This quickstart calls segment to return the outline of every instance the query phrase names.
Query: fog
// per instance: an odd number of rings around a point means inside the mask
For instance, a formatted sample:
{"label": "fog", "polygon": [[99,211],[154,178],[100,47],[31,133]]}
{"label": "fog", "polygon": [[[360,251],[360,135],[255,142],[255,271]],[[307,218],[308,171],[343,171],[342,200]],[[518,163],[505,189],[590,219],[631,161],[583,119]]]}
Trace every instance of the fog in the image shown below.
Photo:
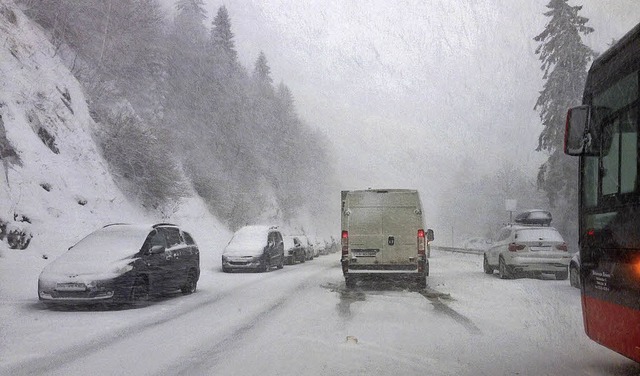
{"label": "fog", "polygon": [[[494,174],[507,163],[514,165],[534,182],[538,167],[548,158],[545,153],[535,151],[542,126],[534,105],[543,83],[534,37],[542,31],[548,20],[544,15],[548,1],[516,2],[508,0],[458,1],[370,1],[221,1],[207,0],[208,15],[214,15],[219,6],[226,5],[230,15],[240,60],[247,66],[251,65],[260,51],[264,51],[270,63],[274,82],[284,81],[291,89],[301,118],[327,135],[331,140],[341,189],[360,189],[370,187],[406,187],[419,189],[432,210],[428,218],[435,228],[449,229],[453,224],[443,222],[443,213],[454,209],[439,204],[459,194],[454,191],[460,181]],[[636,24],[640,17],[640,7],[635,0],[608,2],[571,0],[570,5],[584,5],[581,13],[595,30],[583,39],[598,53]]]}

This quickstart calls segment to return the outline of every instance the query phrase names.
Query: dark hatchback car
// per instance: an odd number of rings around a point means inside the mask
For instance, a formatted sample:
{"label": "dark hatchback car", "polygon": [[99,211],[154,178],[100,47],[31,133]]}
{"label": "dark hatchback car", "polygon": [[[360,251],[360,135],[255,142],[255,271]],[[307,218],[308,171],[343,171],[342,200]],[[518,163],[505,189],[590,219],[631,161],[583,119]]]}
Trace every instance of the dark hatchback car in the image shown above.
{"label": "dark hatchback car", "polygon": [[186,295],[195,292],[200,273],[199,258],[199,250],[191,235],[175,225],[162,223],[153,225],[111,224],[92,232],[44,268],[38,279],[38,293],[40,301],[49,304],[73,304],[118,303],[134,302],[178,290]]}

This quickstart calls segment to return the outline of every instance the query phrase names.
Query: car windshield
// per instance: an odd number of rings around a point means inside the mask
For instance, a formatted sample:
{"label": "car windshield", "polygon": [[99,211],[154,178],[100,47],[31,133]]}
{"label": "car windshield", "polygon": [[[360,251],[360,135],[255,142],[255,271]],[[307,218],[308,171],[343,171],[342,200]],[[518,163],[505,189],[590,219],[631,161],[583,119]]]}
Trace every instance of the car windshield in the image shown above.
{"label": "car windshield", "polygon": [[234,234],[231,240],[230,244],[238,246],[257,247],[264,247],[267,243],[267,233],[265,229],[259,228],[248,227],[240,230]]}
{"label": "car windshield", "polygon": [[0,375],[404,375],[640,375],[640,0],[269,0],[0,0]]}
{"label": "car windshield", "polygon": [[92,233],[81,240],[71,248],[68,252],[76,257],[86,257],[87,254],[96,254],[100,253],[111,254],[116,253],[126,255],[134,254],[140,250],[150,230],[131,226],[119,226],[115,227],[108,227]]}

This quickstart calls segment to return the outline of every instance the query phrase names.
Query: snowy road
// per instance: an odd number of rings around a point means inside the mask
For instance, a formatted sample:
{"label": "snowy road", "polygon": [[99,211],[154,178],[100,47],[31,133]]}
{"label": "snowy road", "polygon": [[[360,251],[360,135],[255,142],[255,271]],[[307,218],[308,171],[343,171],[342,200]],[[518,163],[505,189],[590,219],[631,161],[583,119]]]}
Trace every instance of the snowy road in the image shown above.
{"label": "snowy road", "polygon": [[537,279],[502,280],[482,273],[481,256],[433,251],[428,289],[420,292],[380,285],[369,285],[350,290],[345,289],[336,255],[325,256],[307,263],[265,273],[243,273],[225,274],[213,267],[204,269],[197,293],[192,295],[167,297],[137,309],[63,311],[48,310],[34,299],[2,300],[0,315],[8,318],[1,327],[0,374],[21,375],[43,374],[54,375],[121,374],[154,375],[356,375],[364,374],[455,375],[631,375],[640,373],[640,366],[590,341],[583,333],[578,290],[570,287],[568,281]]}

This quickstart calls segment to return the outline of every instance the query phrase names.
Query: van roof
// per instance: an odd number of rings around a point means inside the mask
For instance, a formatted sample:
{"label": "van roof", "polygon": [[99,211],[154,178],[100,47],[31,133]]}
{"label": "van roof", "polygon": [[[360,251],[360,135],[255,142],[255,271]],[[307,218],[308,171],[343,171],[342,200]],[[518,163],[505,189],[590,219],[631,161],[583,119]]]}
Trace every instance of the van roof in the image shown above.
{"label": "van roof", "polygon": [[370,189],[363,190],[359,190],[347,191],[349,194],[358,193],[364,192],[369,193],[373,192],[378,193],[413,193],[417,193],[418,191],[414,189],[376,189],[368,188]]}
{"label": "van roof", "polygon": [[366,190],[348,191],[345,197],[348,197],[348,207],[370,207],[374,206],[393,207],[416,207],[416,209],[421,209],[421,204],[418,192],[417,190],[405,189],[390,189],[386,190],[380,189],[370,189]]}

